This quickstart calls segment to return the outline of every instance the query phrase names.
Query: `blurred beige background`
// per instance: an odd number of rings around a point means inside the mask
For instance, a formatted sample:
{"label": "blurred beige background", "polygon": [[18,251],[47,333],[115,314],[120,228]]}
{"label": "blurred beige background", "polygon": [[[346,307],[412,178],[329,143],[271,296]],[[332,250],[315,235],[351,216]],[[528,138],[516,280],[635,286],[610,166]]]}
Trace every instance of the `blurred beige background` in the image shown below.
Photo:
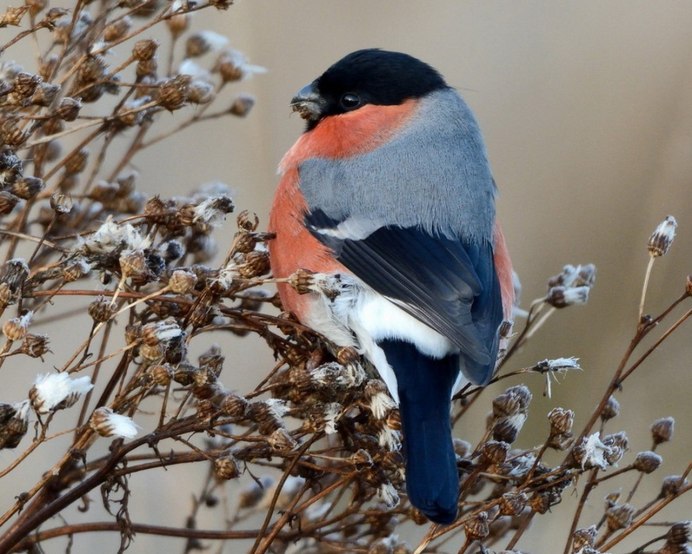
{"label": "blurred beige background", "polygon": [[[518,368],[548,357],[578,356],[585,372],[566,376],[550,400],[542,398],[543,381],[538,377],[522,379],[535,393],[530,419],[539,431],[547,429],[541,419],[556,404],[577,409],[577,424],[583,422],[600,394],[633,333],[649,234],[667,213],[678,217],[679,235],[670,253],[656,263],[646,309],[657,313],[681,292],[692,266],[692,3],[635,1],[529,2],[477,1],[394,2],[305,0],[241,0],[227,11],[200,16],[195,26],[223,33],[254,62],[269,71],[235,87],[256,95],[257,103],[249,118],[208,123],[162,144],[137,161],[147,193],[182,194],[201,183],[218,179],[234,186],[237,206],[257,211],[264,224],[276,182],[275,168],[283,153],[302,131],[302,121],[289,113],[291,95],[346,53],[366,46],[405,51],[435,66],[472,106],[484,132],[495,176],[502,192],[497,207],[523,287],[524,306],[545,292],[545,281],[568,263],[596,263],[599,275],[588,305],[559,312],[513,362]],[[633,452],[650,448],[648,425],[657,417],[672,415],[677,421],[675,442],[662,448],[665,464],[650,480],[654,488],[637,494],[635,503],[653,494],[664,475],[681,472],[691,457],[690,366],[692,337],[688,323],[627,382],[621,395],[622,413],[609,430],[627,429]],[[174,469],[144,494],[135,489],[140,520],[177,526],[191,498],[181,497],[170,483],[182,474]],[[228,360],[224,383],[244,391],[270,362],[266,354],[225,347]],[[131,552],[179,551],[183,543],[139,536]],[[544,533],[535,533],[520,548],[534,552],[552,552]],[[590,523],[601,515],[600,499],[611,489],[602,489],[585,512],[583,521]],[[692,504],[688,498],[673,511],[662,512],[660,520],[690,517]],[[469,441],[481,436],[483,412],[463,427]],[[540,443],[542,435],[525,433],[518,440],[522,447]],[[570,514],[574,499],[566,490],[565,501],[554,510]],[[183,478],[201,483],[204,470],[200,466]],[[0,460],[4,466],[13,457],[4,450]],[[0,483],[1,495],[17,494]],[[221,232],[233,233],[231,219]],[[82,549],[88,540],[83,536],[76,541]]]}

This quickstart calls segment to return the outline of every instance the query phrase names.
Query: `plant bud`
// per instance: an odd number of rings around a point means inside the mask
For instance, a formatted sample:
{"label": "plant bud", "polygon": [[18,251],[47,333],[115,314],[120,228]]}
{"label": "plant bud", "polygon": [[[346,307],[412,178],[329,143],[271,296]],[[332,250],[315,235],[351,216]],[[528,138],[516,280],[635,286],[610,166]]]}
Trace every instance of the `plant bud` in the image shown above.
{"label": "plant bud", "polygon": [[632,522],[635,510],[634,505],[626,504],[612,506],[606,510],[606,521],[609,531],[615,531],[629,527]]}
{"label": "plant bud", "polygon": [[217,458],[214,462],[214,473],[217,478],[221,480],[227,480],[234,479],[240,476],[240,470],[238,462],[230,453],[222,457]]}
{"label": "plant bud", "polygon": [[489,533],[488,516],[487,512],[483,511],[478,514],[466,520],[464,524],[464,530],[468,541],[481,540],[487,537]]}
{"label": "plant bud", "polygon": [[7,191],[0,191],[0,216],[10,214],[19,201],[19,198],[13,194]]}
{"label": "plant bud", "polygon": [[27,333],[24,337],[21,347],[21,352],[33,358],[38,358],[43,359],[43,356],[50,351],[48,345],[50,341],[48,335],[39,335]]}
{"label": "plant bud", "polygon": [[24,177],[14,183],[11,190],[13,194],[22,199],[27,200],[34,198],[37,194],[43,190],[45,186],[42,179],[34,177]]}
{"label": "plant bud", "polygon": [[233,101],[229,109],[229,113],[238,117],[245,117],[249,114],[255,103],[255,99],[253,96],[246,94],[239,94]]}
{"label": "plant bud", "polygon": [[671,417],[665,417],[657,420],[651,425],[651,430],[654,446],[667,442],[671,440],[674,432],[674,426],[675,420]]}
{"label": "plant bud", "polygon": [[60,119],[70,122],[75,120],[78,116],[82,106],[81,100],[70,97],[64,97],[61,101],[56,113]]}
{"label": "plant bud", "polygon": [[645,451],[637,454],[633,466],[636,470],[645,474],[649,474],[656,470],[661,464],[663,460],[661,456],[651,451]]}
{"label": "plant bud", "polygon": [[100,297],[90,303],[88,307],[88,315],[97,323],[107,322],[114,316],[117,311],[117,306],[113,304],[107,299],[103,297]]}
{"label": "plant bud", "polygon": [[669,250],[675,237],[677,225],[677,221],[672,215],[668,215],[657,227],[649,239],[648,244],[648,250],[651,257],[659,257],[665,255]]}
{"label": "plant bud", "polygon": [[149,39],[145,39],[136,42],[133,48],[132,55],[135,60],[139,62],[153,60],[159,45],[155,40]]}
{"label": "plant bud", "polygon": [[124,37],[129,31],[132,25],[132,20],[126,16],[106,26],[103,33],[103,39],[107,42],[114,42]]}

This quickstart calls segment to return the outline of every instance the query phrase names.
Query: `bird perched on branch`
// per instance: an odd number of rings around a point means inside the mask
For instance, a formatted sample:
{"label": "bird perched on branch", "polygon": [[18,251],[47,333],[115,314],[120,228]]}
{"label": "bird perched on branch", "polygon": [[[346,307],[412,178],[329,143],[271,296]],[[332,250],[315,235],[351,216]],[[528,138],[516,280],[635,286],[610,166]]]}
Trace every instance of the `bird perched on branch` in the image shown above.
{"label": "bird perched on branch", "polygon": [[285,283],[278,285],[282,303],[303,322],[340,346],[354,346],[374,365],[400,407],[408,497],[433,522],[448,524],[456,518],[459,482],[450,424],[451,398],[464,378],[483,386],[493,375],[498,351],[500,323],[510,316],[513,292],[511,264],[502,234],[495,221],[495,187],[480,130],[468,106],[435,69],[410,55],[368,48],[348,54],[294,96],[291,105],[307,122],[307,129],[280,162],[281,179],[270,215],[270,228],[276,235],[269,248],[273,276],[285,279],[301,268],[339,281],[338,295],[315,291],[300,295]]}

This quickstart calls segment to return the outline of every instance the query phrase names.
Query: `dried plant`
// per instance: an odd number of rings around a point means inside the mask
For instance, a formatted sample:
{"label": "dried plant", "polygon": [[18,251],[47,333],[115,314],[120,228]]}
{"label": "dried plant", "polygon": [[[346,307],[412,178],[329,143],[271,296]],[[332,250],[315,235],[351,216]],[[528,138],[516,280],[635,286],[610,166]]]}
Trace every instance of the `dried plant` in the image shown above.
{"label": "dried plant", "polygon": [[[248,114],[253,102],[247,94],[224,100],[227,86],[257,71],[218,34],[191,30],[191,13],[204,9],[227,9],[231,1],[104,0],[98,4],[77,0],[74,9],[48,8],[46,0],[30,0],[0,15],[0,27],[19,26],[17,34],[0,47],[3,58],[17,44],[32,40],[41,53],[35,73],[5,60],[0,67],[0,209],[3,264],[0,269],[0,310],[4,341],[0,349],[0,370],[27,381],[25,398],[0,398],[0,449],[15,449],[16,456],[0,472],[6,484],[20,465],[34,461],[38,448],[66,434],[61,410],[72,416],[73,437],[61,457],[43,462],[45,473],[35,482],[12,483],[16,498],[4,498],[0,524],[0,552],[35,551],[55,537],[98,531],[119,532],[122,552],[141,533],[185,538],[185,552],[203,548],[208,541],[239,541],[233,552],[493,552],[515,552],[537,516],[554,519],[549,509],[575,490],[580,498],[571,521],[552,524],[564,528],[564,554],[607,552],[651,523],[663,508],[689,491],[690,464],[664,479],[659,495],[646,501],[634,497],[642,481],[662,464],[660,448],[673,439],[673,418],[653,422],[651,449],[629,454],[628,434],[616,427],[624,382],[691,316],[689,307],[672,324],[668,322],[692,296],[692,280],[661,315],[645,316],[645,295],[653,262],[669,250],[677,223],[669,216],[649,240],[649,260],[635,333],[596,408],[581,429],[574,429],[575,412],[558,406],[547,414],[543,445],[529,449],[515,447],[533,396],[526,385],[514,385],[492,400],[473,387],[459,394],[453,416],[458,425],[472,404],[485,403],[490,411],[486,432],[475,446],[457,439],[458,468],[462,477],[459,520],[447,527],[431,526],[416,545],[399,538],[427,521],[405,499],[398,412],[384,385],[354,350],[335,348],[282,312],[277,297],[268,294],[267,235],[254,213],[240,212],[233,242],[220,263],[214,263],[214,230],[235,207],[223,185],[206,186],[184,198],[169,199],[145,195],[147,181],[132,170],[132,161],[147,148],[203,120]],[[508,338],[494,381],[516,376],[544,375],[548,394],[556,375],[580,367],[576,358],[548,359],[522,369],[511,369],[513,356],[558,309],[586,302],[595,277],[594,266],[568,266],[549,281],[547,295],[532,303],[520,332]],[[206,479],[181,527],[164,527],[132,520],[129,508],[140,492],[129,487],[130,476],[180,464],[206,468]],[[214,345],[195,359],[189,354],[195,340],[211,332],[260,337],[277,359],[252,389],[241,393],[224,386],[235,378],[224,370],[224,350]],[[73,343],[65,360],[50,352],[50,336],[33,332],[37,323],[69,318],[59,308],[75,297],[89,298],[88,308],[71,315],[91,321],[91,332]],[[642,539],[636,552],[689,553],[690,522],[678,521],[659,537]],[[112,520],[83,523],[65,510],[98,489]],[[609,495],[599,521],[584,521],[583,507],[616,476],[627,491]],[[298,290],[339,293],[320,277],[301,270],[288,281]],[[200,513],[223,507],[225,525],[215,531],[198,528]],[[171,36],[166,53],[146,33],[160,26]],[[174,45],[185,40],[185,59],[175,66]],[[94,453],[101,436],[111,441],[107,454]],[[208,70],[195,61],[208,54],[217,58]],[[557,463],[546,462],[548,450],[565,453]],[[167,117],[175,110],[185,115],[173,127]]]}

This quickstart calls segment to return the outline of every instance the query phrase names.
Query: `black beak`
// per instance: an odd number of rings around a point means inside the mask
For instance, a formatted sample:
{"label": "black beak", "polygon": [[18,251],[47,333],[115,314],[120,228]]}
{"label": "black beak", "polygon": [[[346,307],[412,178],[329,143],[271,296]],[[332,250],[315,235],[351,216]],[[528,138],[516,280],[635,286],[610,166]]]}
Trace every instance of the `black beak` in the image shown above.
{"label": "black beak", "polygon": [[324,100],[319,94],[314,84],[315,83],[311,83],[300,90],[291,101],[291,108],[300,115],[303,119],[314,122],[320,119],[323,114],[323,109],[326,104]]}

